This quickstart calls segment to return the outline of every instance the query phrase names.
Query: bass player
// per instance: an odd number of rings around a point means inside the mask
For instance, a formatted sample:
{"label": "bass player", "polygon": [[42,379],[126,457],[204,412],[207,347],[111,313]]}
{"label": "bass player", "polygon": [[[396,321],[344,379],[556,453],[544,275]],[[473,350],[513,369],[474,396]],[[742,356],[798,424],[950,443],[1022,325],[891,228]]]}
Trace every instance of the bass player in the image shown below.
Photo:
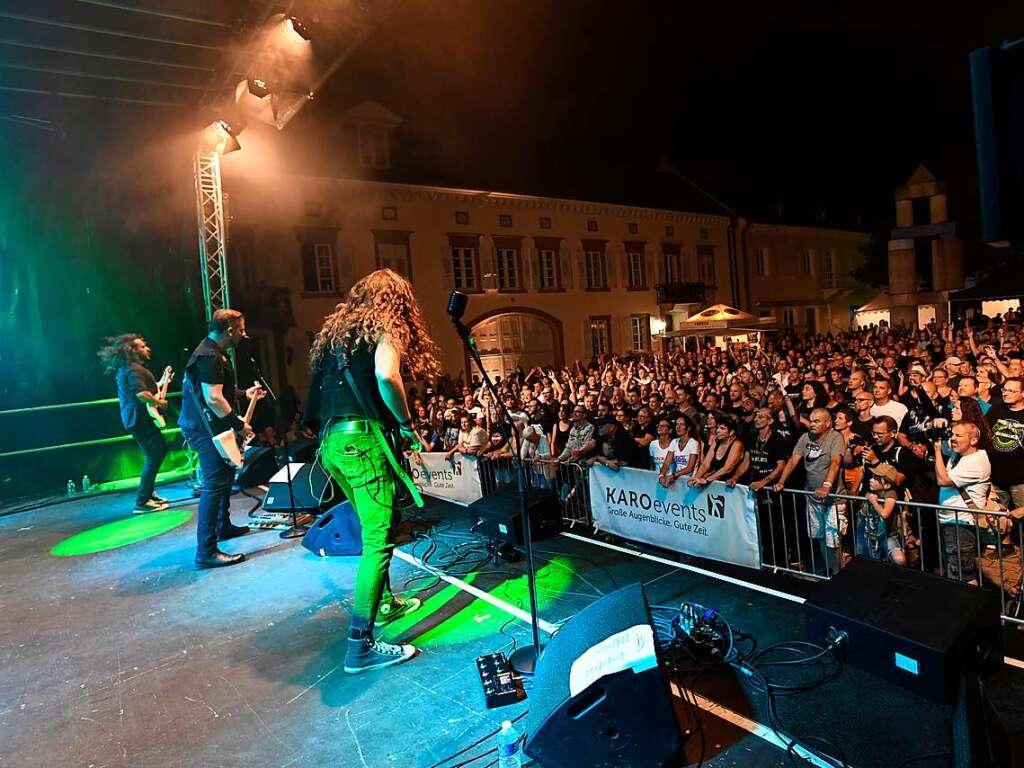
{"label": "bass player", "polygon": [[322,438],[320,457],[325,468],[338,483],[357,513],[362,529],[362,552],[357,571],[344,671],[352,674],[402,663],[417,654],[414,646],[389,644],[373,638],[373,628],[415,611],[420,605],[419,599],[401,599],[390,592],[388,575],[400,511],[399,491],[407,492],[419,507],[424,503],[400,464],[397,447],[389,443],[384,434],[400,433],[401,442],[419,447],[403,384],[402,370],[415,378],[434,378],[440,370],[436,346],[428,333],[409,282],[390,269],[380,269],[357,281],[343,302],[325,320],[311,348],[312,381],[305,411],[306,423],[319,425]]}
{"label": "bass player", "polygon": [[[236,347],[246,336],[244,315],[236,310],[218,309],[213,314],[208,326],[209,332],[197,346],[186,365],[179,425],[186,441],[197,452],[202,476],[202,482],[197,517],[197,535],[196,568],[204,569],[228,566],[245,561],[244,553],[228,554],[219,550],[216,543],[249,533],[249,527],[233,525],[230,518],[230,497],[235,471],[215,447],[213,437],[229,429],[235,430],[251,439],[254,430],[234,410],[237,388],[235,371],[227,352]],[[264,392],[255,386],[244,392],[250,400],[261,398]]]}
{"label": "bass player", "polygon": [[167,501],[154,493],[155,481],[166,454],[166,443],[160,428],[163,418],[159,410],[167,406],[166,391],[173,374],[169,365],[159,383],[144,364],[151,359],[152,352],[146,340],[138,334],[127,333],[116,336],[107,337],[97,355],[104,364],[106,373],[115,375],[120,414],[123,427],[135,440],[145,457],[133,511],[138,514],[167,509]]}

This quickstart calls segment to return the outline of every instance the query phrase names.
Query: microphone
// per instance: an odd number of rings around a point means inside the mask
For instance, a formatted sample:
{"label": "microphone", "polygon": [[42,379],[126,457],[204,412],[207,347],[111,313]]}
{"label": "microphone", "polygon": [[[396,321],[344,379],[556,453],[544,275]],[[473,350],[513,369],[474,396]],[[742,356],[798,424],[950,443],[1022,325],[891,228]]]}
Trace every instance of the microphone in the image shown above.
{"label": "microphone", "polygon": [[453,290],[450,295],[446,310],[453,320],[460,321],[465,312],[468,301],[467,295],[457,290]]}

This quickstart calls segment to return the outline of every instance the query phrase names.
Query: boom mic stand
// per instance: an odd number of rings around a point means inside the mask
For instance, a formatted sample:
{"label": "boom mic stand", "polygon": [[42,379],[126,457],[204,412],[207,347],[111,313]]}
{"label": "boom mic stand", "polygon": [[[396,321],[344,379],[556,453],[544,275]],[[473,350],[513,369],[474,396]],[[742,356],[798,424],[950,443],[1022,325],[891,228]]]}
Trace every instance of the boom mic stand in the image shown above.
{"label": "boom mic stand", "polygon": [[531,527],[528,509],[528,495],[525,468],[522,461],[520,450],[521,440],[516,431],[514,422],[483,365],[474,341],[470,337],[468,328],[461,322],[468,300],[465,294],[453,289],[446,308],[467,351],[479,369],[484,383],[496,407],[510,441],[514,441],[513,460],[516,478],[516,490],[525,542],[532,634],[532,645],[517,649],[509,659],[512,668],[521,675],[528,676],[533,675],[542,649],[539,638],[538,626],[539,622],[536,592],[535,573]]}
{"label": "boom mic stand", "polygon": [[[287,428],[283,436],[287,488],[288,488],[291,517],[291,527],[280,532],[279,537],[283,539],[290,539],[304,536],[307,531],[306,527],[298,525],[291,469],[291,459],[288,442]],[[279,401],[273,390],[267,382],[261,369],[251,353],[248,357],[260,383],[275,403],[279,405]]]}

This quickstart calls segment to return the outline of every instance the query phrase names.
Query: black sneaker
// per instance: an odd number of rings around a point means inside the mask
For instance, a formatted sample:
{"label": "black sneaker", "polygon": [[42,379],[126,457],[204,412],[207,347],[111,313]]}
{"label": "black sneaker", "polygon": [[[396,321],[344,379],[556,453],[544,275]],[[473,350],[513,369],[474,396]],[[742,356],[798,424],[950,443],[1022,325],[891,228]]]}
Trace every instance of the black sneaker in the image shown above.
{"label": "black sneaker", "polygon": [[168,508],[167,504],[150,499],[141,505],[136,504],[133,510],[133,514],[141,514],[158,511],[162,511]]}
{"label": "black sneaker", "polygon": [[411,598],[405,599],[392,596],[391,600],[386,602],[382,602],[378,610],[374,625],[378,627],[384,626],[404,616],[414,612],[421,607],[422,601],[417,598]]}
{"label": "black sneaker", "polygon": [[165,498],[159,496],[154,493],[150,498],[152,500],[162,504],[168,504],[168,500]]}
{"label": "black sneaker", "polygon": [[395,645],[376,640],[363,639],[358,641],[354,640],[349,640],[349,650],[345,658],[344,671],[351,674],[357,674],[363,672],[392,666],[406,661],[414,657],[418,651],[413,645]]}

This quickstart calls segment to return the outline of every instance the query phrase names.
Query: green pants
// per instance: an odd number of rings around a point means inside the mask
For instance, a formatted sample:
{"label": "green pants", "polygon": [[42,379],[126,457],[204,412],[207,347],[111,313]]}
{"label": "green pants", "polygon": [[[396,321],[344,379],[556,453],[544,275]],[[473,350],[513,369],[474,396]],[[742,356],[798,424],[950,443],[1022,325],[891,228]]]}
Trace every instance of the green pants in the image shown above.
{"label": "green pants", "polygon": [[345,422],[331,425],[323,439],[320,458],[324,467],[337,482],[357,513],[362,529],[362,555],[359,562],[355,585],[351,629],[365,631],[371,628],[382,599],[391,599],[388,571],[395,544],[395,533],[400,516],[393,506],[396,479],[383,446],[373,432],[343,432]]}

